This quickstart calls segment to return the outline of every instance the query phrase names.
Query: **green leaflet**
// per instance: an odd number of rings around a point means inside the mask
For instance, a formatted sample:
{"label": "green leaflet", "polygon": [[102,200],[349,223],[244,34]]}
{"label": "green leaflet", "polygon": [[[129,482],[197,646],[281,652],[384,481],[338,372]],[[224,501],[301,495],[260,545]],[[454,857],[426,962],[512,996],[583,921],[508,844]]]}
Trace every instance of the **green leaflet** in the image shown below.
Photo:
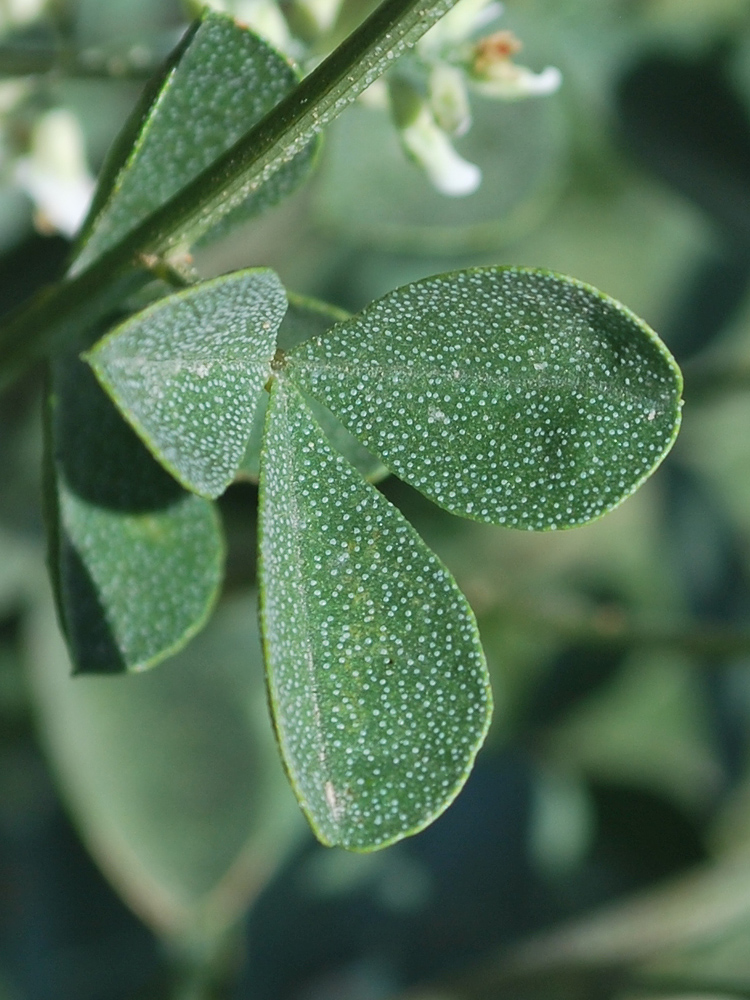
{"label": "green leaflet", "polygon": [[223,538],[215,509],[210,502],[186,492],[155,462],[100,389],[88,367],[73,357],[53,364],[48,423],[47,492],[51,573],[60,615],[76,670],[83,672],[113,672],[145,669],[181,647],[204,624],[218,594],[223,566]]}
{"label": "green leaflet", "polygon": [[281,750],[296,793],[320,840],[356,850],[381,848],[426,826],[448,806],[463,785],[489,724],[492,697],[473,613],[452,577],[396,509],[333,451],[294,387],[276,380],[272,386],[261,474],[260,545],[261,617],[271,703]]}
{"label": "green leaflet", "polygon": [[104,387],[156,457],[187,488],[207,497],[219,496],[234,478],[244,453],[263,386],[270,376],[277,331],[287,307],[285,292],[275,273],[267,269],[254,269],[203,282],[161,300],[131,318],[99,342],[86,357]]}
{"label": "green leaflet", "polygon": [[[336,323],[348,318],[348,314],[324,302],[288,293],[289,306],[278,331],[277,346],[286,353],[304,341],[322,333]],[[373,457],[341,424],[328,410],[314,400],[308,401],[316,420],[324,430],[330,442],[371,482],[380,481],[388,472],[379,460]],[[260,467],[260,459],[268,397],[264,392],[259,398],[253,418],[252,428],[245,453],[238,471],[238,477],[258,481]]]}
{"label": "green leaflet", "polygon": [[300,831],[298,808],[284,778],[268,722],[254,594],[245,593],[222,603],[206,628],[186,649],[154,671],[135,677],[69,677],[65,652],[46,603],[38,610],[29,655],[33,693],[53,767],[72,816],[88,846],[125,899],[153,929],[173,939],[213,941],[261,891]]}
{"label": "green leaflet", "polygon": [[[295,87],[300,77],[295,69],[277,51],[227,16],[207,12],[171,58],[160,86],[151,85],[117,142],[104,169],[98,191],[78,244],[79,248],[73,271],[82,271],[118,243],[142,221],[171,198],[228,149]],[[244,216],[257,214],[292,191],[308,173],[318,143],[312,141],[251,195],[240,210]]]}
{"label": "green leaflet", "polygon": [[482,521],[535,530],[562,528],[586,523],[616,506],[645,480],[670,449],[679,427],[681,376],[675,363],[655,333],[618,302],[573,279],[541,271],[511,268],[481,268],[432,277],[391,292],[352,318],[295,350],[288,359],[289,375],[300,389],[323,402],[387,467],[447,510]]}

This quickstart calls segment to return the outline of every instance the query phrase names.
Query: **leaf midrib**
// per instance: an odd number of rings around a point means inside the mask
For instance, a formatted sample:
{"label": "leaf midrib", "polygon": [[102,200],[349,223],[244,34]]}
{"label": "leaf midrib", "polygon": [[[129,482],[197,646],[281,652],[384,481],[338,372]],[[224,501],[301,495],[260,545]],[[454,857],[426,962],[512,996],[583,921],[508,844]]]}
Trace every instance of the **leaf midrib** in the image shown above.
{"label": "leaf midrib", "polygon": [[[344,372],[354,378],[360,377],[383,381],[397,379],[434,380],[448,381],[454,386],[490,384],[500,389],[520,386],[521,388],[531,385],[539,391],[566,392],[579,388],[592,389],[616,397],[621,401],[643,405],[644,397],[651,401],[661,402],[672,398],[673,393],[667,387],[660,393],[647,396],[628,391],[618,383],[605,380],[563,377],[552,380],[543,377],[535,378],[531,372],[520,371],[520,377],[505,375],[487,374],[473,370],[465,374],[458,368],[438,368],[416,365],[403,365],[385,366],[378,362],[371,362],[363,364],[344,361],[309,362],[300,358],[290,358],[290,362],[306,376],[313,378],[318,374]],[[466,367],[471,369],[471,360]]]}
{"label": "leaf midrib", "polygon": [[[254,361],[243,361],[239,359],[226,359],[219,357],[199,357],[192,359],[167,358],[153,359],[141,356],[132,357],[118,357],[106,359],[105,365],[110,368],[135,369],[156,366],[171,366],[180,371],[184,370],[193,371],[204,365],[218,365],[226,369],[235,369],[244,371],[266,365],[268,377],[273,373],[271,367],[271,358],[265,358]],[[95,364],[100,365],[94,354],[93,359]]]}
{"label": "leaf midrib", "polygon": [[[295,530],[292,543],[295,562],[300,569],[300,580],[297,603],[299,615],[304,624],[304,647],[305,663],[310,686],[312,713],[314,721],[318,763],[323,772],[324,781],[323,786],[332,779],[328,763],[328,751],[322,723],[322,713],[315,658],[309,625],[307,577],[305,573],[299,532]],[[283,403],[285,421],[289,446],[289,465],[291,473],[289,479],[287,496],[295,526],[301,522],[296,485],[296,464],[288,411],[288,394],[280,379],[277,389]],[[329,818],[335,831],[337,840],[340,835],[340,824],[332,809],[329,809]]]}

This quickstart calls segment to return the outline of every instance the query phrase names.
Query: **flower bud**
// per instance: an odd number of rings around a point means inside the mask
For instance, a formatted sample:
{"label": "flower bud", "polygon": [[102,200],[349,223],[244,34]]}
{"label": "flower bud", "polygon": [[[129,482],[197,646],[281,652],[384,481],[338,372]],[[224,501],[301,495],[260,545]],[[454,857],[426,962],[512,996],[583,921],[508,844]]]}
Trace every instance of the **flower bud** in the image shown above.
{"label": "flower bud", "polygon": [[408,126],[400,130],[400,138],[402,145],[409,156],[422,167],[434,187],[442,194],[455,197],[466,196],[476,191],[481,182],[481,171],[479,167],[461,157],[453,147],[448,136],[437,124],[427,105],[423,105],[419,113]]}
{"label": "flower bud", "polygon": [[488,97],[510,100],[551,94],[558,90],[562,82],[562,75],[556,67],[548,67],[538,74],[525,67],[515,64],[511,58],[523,48],[520,42],[511,31],[499,31],[479,40],[473,47],[468,66],[472,89]]}
{"label": "flower bud", "polygon": [[461,136],[469,130],[471,123],[471,111],[467,91],[465,74],[457,68],[440,62],[432,70],[429,81],[429,95],[430,105],[437,124],[447,133],[452,136]]}

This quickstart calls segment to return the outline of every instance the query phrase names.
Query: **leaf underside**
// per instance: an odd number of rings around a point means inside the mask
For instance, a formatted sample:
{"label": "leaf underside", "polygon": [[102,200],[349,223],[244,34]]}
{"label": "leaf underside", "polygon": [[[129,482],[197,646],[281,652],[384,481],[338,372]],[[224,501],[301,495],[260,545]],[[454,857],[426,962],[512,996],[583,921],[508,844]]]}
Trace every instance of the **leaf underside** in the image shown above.
{"label": "leaf underside", "polygon": [[296,390],[277,381],[272,385],[261,476],[260,543],[261,571],[261,616],[271,701],[280,746],[294,789],[320,840],[359,851],[377,849],[423,828],[448,806],[462,786],[490,722],[491,698],[485,663],[473,615],[452,577],[396,509],[333,450]]}
{"label": "leaf underside", "polygon": [[481,268],[432,277],[389,293],[356,316],[293,351],[289,359],[289,376],[302,391],[323,402],[388,468],[448,511],[482,521],[535,530],[565,528],[591,521],[617,505],[643,482],[670,449],[679,427],[681,376],[672,358],[652,330],[620,304],[578,281],[546,272],[509,268]]}

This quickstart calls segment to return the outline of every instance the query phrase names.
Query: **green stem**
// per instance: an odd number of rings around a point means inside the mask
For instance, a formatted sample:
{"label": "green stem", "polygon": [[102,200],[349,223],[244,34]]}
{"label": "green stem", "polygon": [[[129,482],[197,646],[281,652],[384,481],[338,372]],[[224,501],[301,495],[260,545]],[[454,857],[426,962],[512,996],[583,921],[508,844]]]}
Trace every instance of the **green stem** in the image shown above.
{"label": "green stem", "polygon": [[657,647],[680,651],[692,657],[705,661],[718,662],[750,654],[750,630],[706,622],[658,623],[638,620],[616,610],[590,613],[582,612],[545,610],[537,604],[516,601],[483,609],[481,620],[501,618],[512,626],[536,634],[549,634],[559,641],[619,649]]}
{"label": "green stem", "polygon": [[166,946],[166,956],[170,978],[169,1000],[219,1000],[230,995],[240,962],[242,947],[242,938],[236,927],[229,927],[208,936],[172,938],[163,942]]}
{"label": "green stem", "polygon": [[393,63],[396,57],[418,40],[457,0],[384,0],[371,16],[289,94],[269,114],[199,176],[137,226],[122,242],[79,274],[73,270],[67,280],[43,292],[15,314],[0,332],[0,382],[6,382],[29,364],[81,330],[82,323],[91,325],[116,303],[112,301],[124,279],[129,288],[148,277],[139,262],[144,255],[158,257],[184,253],[212,226],[263,184]]}

